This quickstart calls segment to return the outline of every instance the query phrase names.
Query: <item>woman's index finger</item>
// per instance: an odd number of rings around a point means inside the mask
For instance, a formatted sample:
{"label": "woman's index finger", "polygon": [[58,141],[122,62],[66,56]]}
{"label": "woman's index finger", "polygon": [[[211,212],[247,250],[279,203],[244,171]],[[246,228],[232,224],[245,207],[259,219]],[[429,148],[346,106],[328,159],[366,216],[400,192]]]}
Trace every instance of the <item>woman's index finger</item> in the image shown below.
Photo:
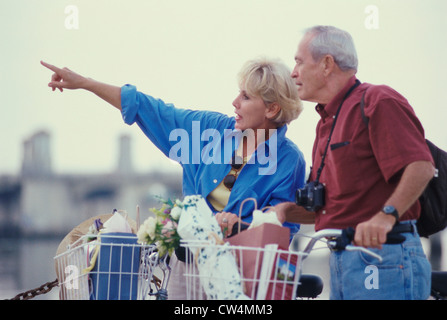
{"label": "woman's index finger", "polygon": [[47,68],[57,73],[61,71],[63,70],[53,65],[47,63],[43,61],[41,61],[41,64]]}

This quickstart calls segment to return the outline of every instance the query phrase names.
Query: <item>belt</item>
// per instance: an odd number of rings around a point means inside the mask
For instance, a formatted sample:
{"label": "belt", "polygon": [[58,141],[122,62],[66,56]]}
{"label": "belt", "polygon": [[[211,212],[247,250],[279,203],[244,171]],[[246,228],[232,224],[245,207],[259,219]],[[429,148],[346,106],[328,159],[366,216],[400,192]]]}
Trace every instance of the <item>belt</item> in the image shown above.
{"label": "belt", "polygon": [[413,223],[398,223],[398,224],[394,226],[390,232],[395,234],[398,233],[413,233],[415,230]]}

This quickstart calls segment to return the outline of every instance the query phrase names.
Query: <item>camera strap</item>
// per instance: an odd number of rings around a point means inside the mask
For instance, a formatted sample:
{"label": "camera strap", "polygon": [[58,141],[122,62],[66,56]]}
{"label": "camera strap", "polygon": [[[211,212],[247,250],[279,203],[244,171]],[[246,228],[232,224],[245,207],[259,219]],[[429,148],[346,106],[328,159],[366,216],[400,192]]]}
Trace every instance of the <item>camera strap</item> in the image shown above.
{"label": "camera strap", "polygon": [[319,169],[317,171],[317,175],[315,181],[319,183],[320,176],[322,171],[325,164],[325,160],[332,136],[336,123],[339,114],[342,106],[345,101],[355,88],[361,84],[360,80],[356,80],[356,82],[347,92],[343,98],[336,112],[329,136],[321,162]]}

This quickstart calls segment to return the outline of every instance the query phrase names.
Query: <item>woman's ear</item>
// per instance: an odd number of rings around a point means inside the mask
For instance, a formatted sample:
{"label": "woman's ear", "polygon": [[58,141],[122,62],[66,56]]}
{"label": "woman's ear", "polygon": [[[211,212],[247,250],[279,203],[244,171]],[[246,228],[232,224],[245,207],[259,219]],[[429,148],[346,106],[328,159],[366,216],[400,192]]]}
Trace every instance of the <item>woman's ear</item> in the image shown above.
{"label": "woman's ear", "polygon": [[280,105],[276,102],[274,102],[267,106],[266,111],[266,118],[270,120],[275,119],[281,110],[281,109]]}

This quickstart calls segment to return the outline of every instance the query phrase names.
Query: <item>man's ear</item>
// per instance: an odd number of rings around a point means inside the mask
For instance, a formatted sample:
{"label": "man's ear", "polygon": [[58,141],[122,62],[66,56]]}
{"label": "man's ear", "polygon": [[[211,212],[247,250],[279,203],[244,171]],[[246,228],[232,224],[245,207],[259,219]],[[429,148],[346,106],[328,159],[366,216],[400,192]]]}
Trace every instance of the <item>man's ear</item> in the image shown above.
{"label": "man's ear", "polygon": [[321,60],[321,65],[323,72],[324,75],[327,76],[331,74],[333,70],[336,65],[336,63],[332,55],[325,55]]}

